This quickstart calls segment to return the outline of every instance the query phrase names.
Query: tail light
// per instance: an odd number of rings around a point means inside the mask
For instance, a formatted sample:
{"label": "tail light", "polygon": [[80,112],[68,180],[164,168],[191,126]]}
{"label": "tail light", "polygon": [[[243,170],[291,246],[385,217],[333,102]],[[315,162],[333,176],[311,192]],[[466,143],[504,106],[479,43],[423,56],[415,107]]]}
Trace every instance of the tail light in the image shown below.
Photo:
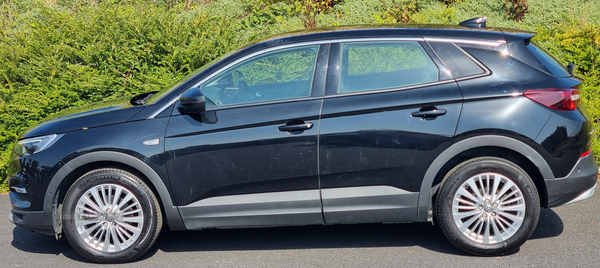
{"label": "tail light", "polygon": [[592,150],[589,150],[585,152],[580,155],[580,159],[581,158],[588,156],[590,154]]}
{"label": "tail light", "polygon": [[523,93],[524,96],[532,100],[545,106],[555,110],[566,111],[571,111],[576,109],[578,104],[580,100],[580,94],[579,90],[570,88],[571,89],[551,89],[529,90]]}

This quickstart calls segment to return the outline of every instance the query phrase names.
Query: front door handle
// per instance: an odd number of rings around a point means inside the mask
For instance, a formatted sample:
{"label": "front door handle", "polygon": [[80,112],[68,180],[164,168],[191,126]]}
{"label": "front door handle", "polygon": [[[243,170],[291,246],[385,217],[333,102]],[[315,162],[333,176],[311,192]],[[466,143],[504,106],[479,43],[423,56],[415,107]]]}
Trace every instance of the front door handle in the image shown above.
{"label": "front door handle", "polygon": [[313,123],[311,122],[305,122],[307,123],[302,122],[304,123],[294,124],[288,124],[280,126],[278,128],[279,131],[293,132],[296,131],[302,131],[310,129],[313,127]]}
{"label": "front door handle", "polygon": [[448,112],[447,111],[446,109],[440,109],[435,108],[431,109],[426,109],[428,110],[422,109],[416,112],[411,113],[411,116],[414,117],[420,117],[424,119],[435,119],[435,117],[444,115]]}

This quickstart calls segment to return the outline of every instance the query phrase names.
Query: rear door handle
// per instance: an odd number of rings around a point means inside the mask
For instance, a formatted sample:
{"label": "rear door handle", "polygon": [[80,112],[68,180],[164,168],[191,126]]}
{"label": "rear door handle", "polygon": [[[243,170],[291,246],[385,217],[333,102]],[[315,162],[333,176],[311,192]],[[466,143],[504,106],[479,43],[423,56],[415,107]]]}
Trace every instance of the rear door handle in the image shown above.
{"label": "rear door handle", "polygon": [[414,117],[428,118],[440,116],[444,115],[448,112],[447,111],[446,109],[438,109],[424,110],[422,109],[418,111],[411,113],[411,116]]}
{"label": "rear door handle", "polygon": [[278,130],[281,131],[291,132],[298,131],[302,131],[310,129],[313,127],[313,123],[311,122],[308,122],[304,123],[289,125],[283,125],[278,127]]}

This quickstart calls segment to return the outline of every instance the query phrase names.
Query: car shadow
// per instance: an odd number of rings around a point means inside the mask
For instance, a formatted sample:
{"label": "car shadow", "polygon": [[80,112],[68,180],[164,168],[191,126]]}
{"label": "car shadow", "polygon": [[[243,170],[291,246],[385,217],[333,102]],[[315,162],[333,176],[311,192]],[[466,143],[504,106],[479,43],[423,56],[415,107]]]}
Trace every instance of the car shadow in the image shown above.
{"label": "car shadow", "polygon": [[552,209],[541,209],[539,221],[536,229],[530,238],[531,239],[537,239],[554,237],[559,236],[563,232],[564,228],[564,224],[559,215],[555,213]]}
{"label": "car shadow", "polygon": [[438,252],[450,254],[464,254],[449,243],[438,228],[429,223],[411,223],[407,224],[371,224],[349,225],[317,226],[287,227],[240,229],[217,229],[197,231],[175,231],[163,230],[154,247],[143,258],[149,257],[155,252],[159,250],[166,252],[203,251],[244,251],[337,248],[393,247],[405,247],[420,246]]}
{"label": "car shadow", "polygon": [[[166,252],[235,251],[283,250],[296,249],[341,248],[394,247],[420,247],[440,253],[456,255],[467,255],[453,246],[444,236],[437,226],[427,223],[410,223],[406,224],[372,224],[288,227],[233,229],[214,229],[198,231],[171,231],[164,227],[154,246],[138,260],[150,259],[158,250]],[[16,227],[13,230],[13,237],[12,246],[20,250],[33,253],[63,255],[68,258],[76,261],[89,262],[75,251],[64,238],[57,241],[51,236],[42,235]],[[551,209],[542,209],[538,226],[530,239],[538,239],[559,236],[563,231],[563,223],[559,216]],[[510,253],[517,253],[518,249]]]}
{"label": "car shadow", "polygon": [[[332,248],[390,247],[411,247],[416,246],[441,253],[457,255],[469,255],[459,250],[448,241],[438,227],[428,223],[410,223],[406,224],[373,224],[287,227],[244,229],[217,229],[197,231],[175,231],[163,230],[153,248],[141,258],[149,258],[158,250],[166,252],[204,251],[234,251]],[[532,235],[531,239],[538,239],[559,236],[563,231],[563,223],[559,216],[551,209],[541,209],[538,226]],[[508,254],[517,253],[520,249],[516,249]]]}
{"label": "car shadow", "polygon": [[80,255],[71,247],[66,238],[62,238],[57,241],[53,236],[45,235],[34,232],[18,227],[14,227],[13,232],[13,238],[11,245],[15,248],[22,251],[33,253],[46,254],[59,255],[61,254],[70,259],[82,262],[91,263],[90,261]]}

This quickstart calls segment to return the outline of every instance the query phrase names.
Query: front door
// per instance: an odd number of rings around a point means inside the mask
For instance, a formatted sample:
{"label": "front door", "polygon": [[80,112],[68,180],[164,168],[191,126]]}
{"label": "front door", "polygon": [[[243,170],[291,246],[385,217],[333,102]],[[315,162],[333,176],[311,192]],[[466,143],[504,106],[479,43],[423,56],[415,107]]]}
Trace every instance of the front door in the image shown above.
{"label": "front door", "polygon": [[171,179],[175,199],[186,227],[190,229],[227,227],[323,224],[318,179],[317,141],[322,97],[312,95],[313,79],[319,53],[319,44],[280,49],[256,55],[224,70],[192,90],[201,90],[207,98],[207,111],[198,115],[182,115],[174,111],[168,126],[165,139],[168,172]]}

